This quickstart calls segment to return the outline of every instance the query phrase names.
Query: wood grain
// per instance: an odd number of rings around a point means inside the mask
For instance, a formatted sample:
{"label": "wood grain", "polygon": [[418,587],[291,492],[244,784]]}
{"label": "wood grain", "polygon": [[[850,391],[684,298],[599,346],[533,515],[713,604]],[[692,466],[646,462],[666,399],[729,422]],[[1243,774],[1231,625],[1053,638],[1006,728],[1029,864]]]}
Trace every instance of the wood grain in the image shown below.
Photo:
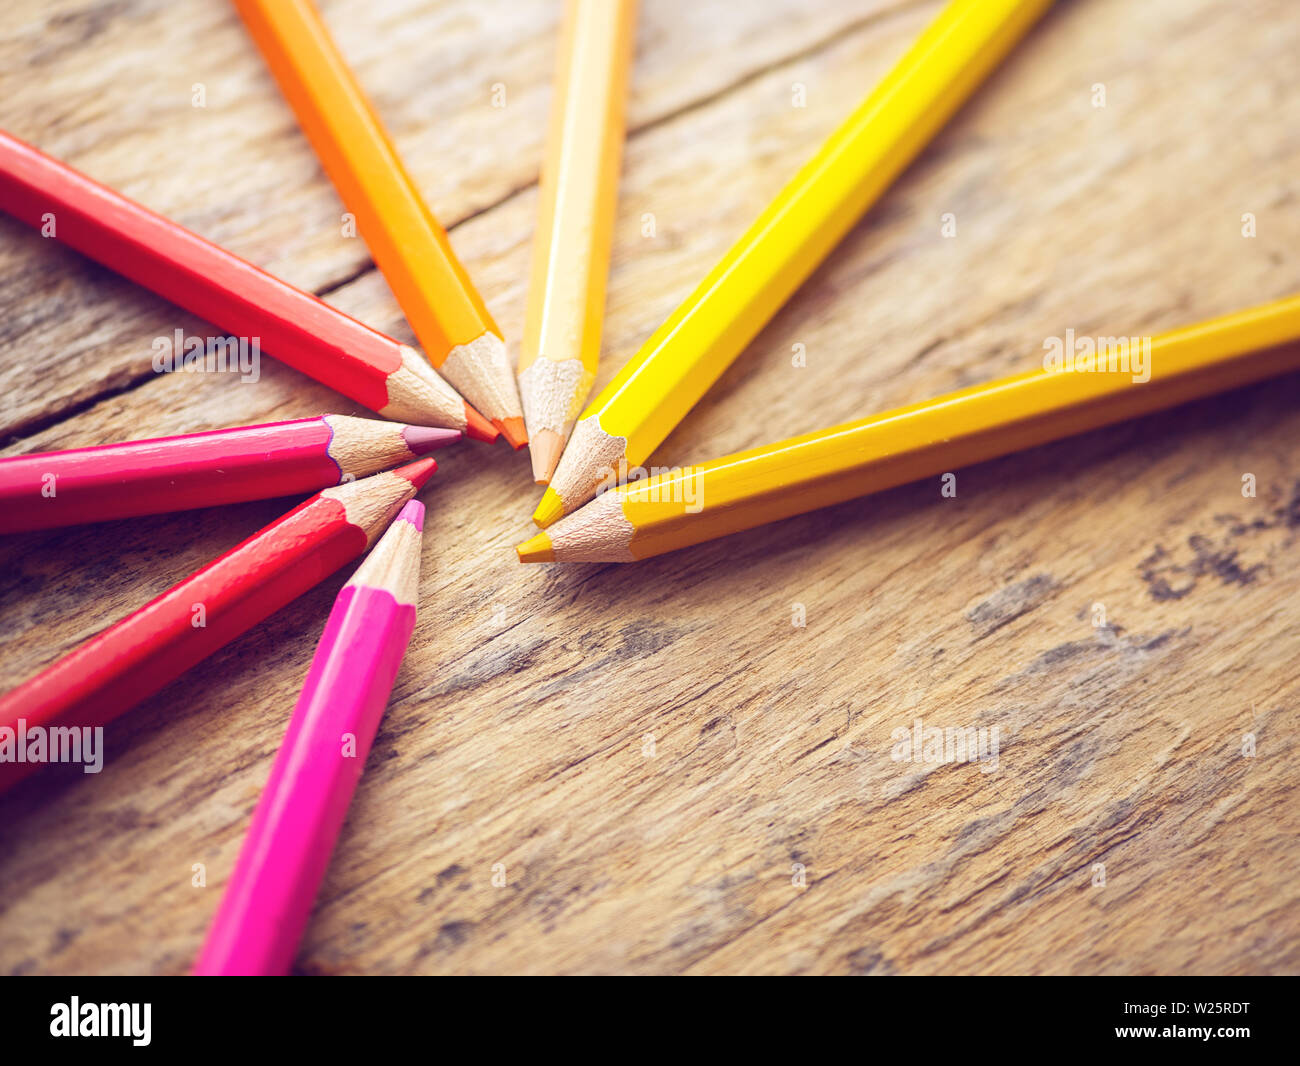
{"label": "wood grain", "polygon": [[[428,503],[420,623],[298,960],[305,973],[1193,973],[1300,972],[1300,817],[1295,788],[1300,650],[1300,378],[1293,377],[957,473],[955,499],[926,482],[631,567],[523,568],[512,561],[536,497],[525,456],[469,445],[446,455]],[[1300,21],[1287,0],[1066,0],[1030,37],[661,447],[657,464],[695,461],[1032,366],[1049,335],[1150,333],[1300,290]],[[169,687],[108,732],[111,759],[98,777],[57,771],[0,800],[0,968],[13,973],[182,973],[191,963],[230,869],[342,574]],[[404,340],[411,336],[359,242],[340,236],[339,206],[230,9],[218,0],[17,1],[0,14],[0,124]],[[606,382],[938,10],[938,2],[663,2],[644,5],[600,374]],[[512,343],[519,337],[558,4],[335,0],[321,6]],[[15,453],[349,409],[341,398],[267,359],[257,384],[151,373],[152,338],[207,327],[3,218],[0,225],[0,432]],[[288,508],[275,501],[0,541],[0,685],[11,686]],[[929,726],[999,728],[999,768],[894,761],[892,734],[920,718]],[[191,85],[202,81],[209,106],[191,108]]]}

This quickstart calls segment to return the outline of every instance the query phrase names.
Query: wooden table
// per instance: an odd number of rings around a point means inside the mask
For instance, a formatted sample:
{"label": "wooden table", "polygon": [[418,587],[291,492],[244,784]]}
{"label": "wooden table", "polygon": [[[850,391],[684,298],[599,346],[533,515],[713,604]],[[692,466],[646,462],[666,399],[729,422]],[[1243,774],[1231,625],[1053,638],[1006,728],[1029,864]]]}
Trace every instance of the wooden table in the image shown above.
{"label": "wooden table", "polygon": [[[955,499],[929,481],[634,566],[520,567],[513,559],[536,498],[525,455],[468,444],[447,455],[429,503],[421,611],[415,637],[298,959],[306,973],[1113,973],[1300,972],[1297,700],[1300,695],[1300,377],[1294,376],[958,473]],[[1053,335],[1148,334],[1300,290],[1300,19],[1291,0],[1065,0],[1029,38],[662,446],[656,464],[694,462],[1035,365]],[[185,972],[213,913],[342,575],[338,575],[108,729],[109,762],[95,778],[62,768],[0,800],[0,968],[16,973]],[[237,19],[222,0],[11,0],[0,14],[0,125],[384,330],[412,337]],[[646,0],[639,38],[600,385],[628,358],[941,6],[900,0]],[[545,0],[331,0],[323,12],[513,344],[519,338],[559,4]],[[351,409],[340,397],[267,358],[257,383],[151,371],[152,339],[207,325],[19,225],[0,217],[0,429],[7,455]],[[286,510],[271,502],[5,539],[0,545],[0,686],[14,684]],[[895,738],[920,719],[926,727],[999,729],[998,765],[895,760]]]}

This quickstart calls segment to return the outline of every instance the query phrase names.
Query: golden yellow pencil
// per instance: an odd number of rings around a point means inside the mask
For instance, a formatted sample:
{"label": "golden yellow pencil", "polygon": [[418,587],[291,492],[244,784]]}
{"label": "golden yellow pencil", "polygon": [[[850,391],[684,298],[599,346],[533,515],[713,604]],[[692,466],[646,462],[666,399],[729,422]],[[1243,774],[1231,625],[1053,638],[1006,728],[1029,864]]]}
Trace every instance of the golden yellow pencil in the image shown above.
{"label": "golden yellow pencil", "polygon": [[233,0],[345,206],[355,216],[357,227],[433,366],[517,448],[525,446],[526,435],[516,383],[499,329],[453,250],[444,230],[419,193],[383,127],[310,0]]}
{"label": "golden yellow pencil", "polygon": [[560,42],[555,93],[540,184],[538,225],[533,247],[530,284],[518,376],[536,482],[547,484],[594,380],[598,362],[624,131],[625,99],[635,36],[636,0],[567,0]]}
{"label": "golden yellow pencil", "polygon": [[610,489],[516,549],[522,562],[625,562],[646,558],[1172,406],[1300,368],[1300,332],[1300,294],[1151,338],[1051,338],[1041,368],[871,417]]}
{"label": "golden yellow pencil", "polygon": [[803,281],[1050,5],[1052,0],[953,0],[857,110],[838,128],[701,283],[582,414],[533,519],[543,528],[590,499],[609,471],[641,464]]}

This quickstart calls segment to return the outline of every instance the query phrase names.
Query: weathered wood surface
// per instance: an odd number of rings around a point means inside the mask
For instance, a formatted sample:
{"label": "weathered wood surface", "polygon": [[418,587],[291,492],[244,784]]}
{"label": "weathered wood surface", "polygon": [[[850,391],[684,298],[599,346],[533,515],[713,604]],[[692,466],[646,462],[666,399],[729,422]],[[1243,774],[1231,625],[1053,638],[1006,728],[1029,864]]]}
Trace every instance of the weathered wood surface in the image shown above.
{"label": "weathered wood surface", "polygon": [[[512,559],[535,499],[526,456],[468,445],[447,457],[429,502],[421,619],[299,959],[304,972],[1060,972],[1300,972],[1300,819],[1296,799],[1300,489],[1300,380],[1296,376],[958,473],[957,498],[923,483],[632,567],[520,568]],[[1051,14],[661,448],[656,463],[696,461],[1033,365],[1047,336],[1152,332],[1300,289],[1300,21],[1289,0],[1071,0]],[[192,960],[236,854],[341,574],[108,729],[112,758],[98,777],[58,772],[0,799],[0,968],[16,973],[183,972]],[[0,124],[397,336],[411,336],[360,243],[340,235],[340,207],[236,19],[220,0],[16,0],[0,11]],[[937,10],[938,2],[647,1],[640,34],[601,379],[607,380]],[[558,4],[332,0],[323,9],[511,340],[519,336]],[[0,428],[10,454],[350,408],[335,395],[267,359],[258,384],[151,373],[152,338],[205,325],[0,217]],[[276,501],[8,539],[0,544],[0,686],[17,682],[285,510]],[[999,727],[998,769],[893,761],[891,734],[919,718],[932,727]]]}

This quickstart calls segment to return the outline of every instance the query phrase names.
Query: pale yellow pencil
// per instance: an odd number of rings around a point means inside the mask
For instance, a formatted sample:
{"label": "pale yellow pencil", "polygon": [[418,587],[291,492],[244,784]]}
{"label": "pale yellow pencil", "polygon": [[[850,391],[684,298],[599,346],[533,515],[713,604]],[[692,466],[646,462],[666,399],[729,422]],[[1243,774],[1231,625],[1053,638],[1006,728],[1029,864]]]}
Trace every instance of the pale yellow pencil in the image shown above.
{"label": "pale yellow pencil", "polygon": [[623,140],[628,73],[634,48],[636,0],[567,0],[547,145],[541,174],[538,225],[534,243],[528,301],[518,374],[536,482],[547,484],[594,380],[598,363]]}
{"label": "pale yellow pencil", "polygon": [[532,519],[544,529],[596,496],[610,473],[641,466],[746,346],[1047,9],[1052,0],[951,0],[906,54],[782,190],[710,272],[579,415],[568,444]]}

